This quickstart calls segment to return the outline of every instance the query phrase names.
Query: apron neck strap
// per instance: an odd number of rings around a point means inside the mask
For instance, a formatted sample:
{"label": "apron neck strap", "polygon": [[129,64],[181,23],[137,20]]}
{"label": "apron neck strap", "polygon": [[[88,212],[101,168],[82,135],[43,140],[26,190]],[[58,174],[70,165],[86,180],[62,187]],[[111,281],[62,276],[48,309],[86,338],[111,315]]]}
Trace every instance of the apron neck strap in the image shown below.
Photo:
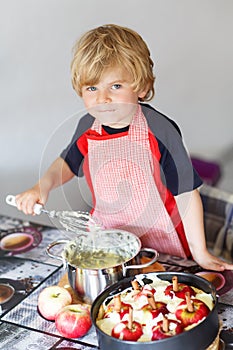
{"label": "apron neck strap", "polygon": [[[146,119],[143,114],[142,111],[141,107],[138,103],[138,106],[136,112],[133,117],[129,128],[128,135],[128,136],[132,141],[137,142],[141,142],[144,140],[148,140],[148,125]],[[102,135],[102,126],[100,122],[96,118],[95,120],[91,128],[91,129],[95,131],[99,134]]]}

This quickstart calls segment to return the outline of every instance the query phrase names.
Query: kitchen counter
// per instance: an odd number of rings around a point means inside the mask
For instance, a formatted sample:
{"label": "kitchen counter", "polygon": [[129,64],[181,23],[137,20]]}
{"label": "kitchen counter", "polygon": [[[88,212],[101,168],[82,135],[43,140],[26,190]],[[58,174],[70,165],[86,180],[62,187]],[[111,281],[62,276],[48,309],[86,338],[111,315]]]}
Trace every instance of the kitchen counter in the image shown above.
{"label": "kitchen counter", "polygon": [[[87,335],[79,339],[65,339],[57,332],[54,322],[48,321],[41,317],[37,310],[37,302],[38,296],[41,290],[50,285],[58,284],[62,279],[66,273],[60,260],[56,260],[49,257],[46,252],[46,248],[50,243],[59,239],[67,238],[67,232],[59,229],[21,221],[17,219],[0,216],[0,241],[2,249],[0,249],[0,283],[7,283],[14,287],[15,293],[13,297],[7,302],[0,304],[0,350],[38,350],[73,349],[85,350],[98,349],[98,343],[94,327],[91,328]],[[225,282],[218,291],[219,297],[219,317],[221,321],[223,330],[232,333],[233,317],[233,272],[229,271],[222,272]],[[201,269],[195,262],[160,254],[159,261],[167,271],[183,271],[193,273],[201,272]],[[25,233],[27,237],[33,237],[22,247],[17,247],[12,250],[5,250],[4,242],[7,240],[4,237],[20,232]],[[58,255],[61,247],[56,247]]]}

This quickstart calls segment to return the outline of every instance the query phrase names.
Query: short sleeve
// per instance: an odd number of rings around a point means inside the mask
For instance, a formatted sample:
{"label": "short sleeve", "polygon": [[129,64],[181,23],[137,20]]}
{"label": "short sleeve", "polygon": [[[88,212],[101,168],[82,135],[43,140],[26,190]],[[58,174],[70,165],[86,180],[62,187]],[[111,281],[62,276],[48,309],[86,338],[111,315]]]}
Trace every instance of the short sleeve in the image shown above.
{"label": "short sleeve", "polygon": [[142,106],[142,110],[147,120],[151,132],[156,139],[159,147],[161,157],[160,158],[160,163],[162,178],[162,180],[171,193],[175,196],[185,192],[189,192],[198,187],[202,184],[202,181],[192,165],[191,160],[183,142],[180,130],[176,123],[172,120],[154,109],[150,106],[146,105]]}
{"label": "short sleeve", "polygon": [[83,176],[82,164],[83,162],[83,155],[77,145],[77,142],[80,137],[90,128],[92,124],[94,119],[91,115],[87,114],[81,118],[74,133],[70,142],[65,149],[61,152],[60,157],[65,160],[68,165],[73,173],[77,176]]}
{"label": "short sleeve", "polygon": [[192,186],[188,182],[185,186],[186,181],[182,181],[182,185],[179,185],[179,173],[173,158],[170,153],[158,139],[158,144],[161,156],[160,161],[161,170],[162,176],[162,180],[164,184],[174,196],[178,195],[184,192],[188,192],[197,188],[202,185],[202,181],[196,171],[193,167],[189,159],[184,162],[184,166],[191,169],[187,171],[187,175],[184,174],[184,176],[189,176],[189,172],[192,172],[191,177],[193,179]]}

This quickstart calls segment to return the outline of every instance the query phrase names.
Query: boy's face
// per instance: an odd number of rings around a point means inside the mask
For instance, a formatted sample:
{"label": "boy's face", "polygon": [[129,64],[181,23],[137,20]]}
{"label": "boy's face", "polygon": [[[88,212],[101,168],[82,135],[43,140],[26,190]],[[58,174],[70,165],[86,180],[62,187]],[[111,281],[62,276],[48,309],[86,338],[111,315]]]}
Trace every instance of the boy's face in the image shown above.
{"label": "boy's face", "polygon": [[108,68],[103,73],[98,83],[92,86],[82,86],[82,96],[85,106],[90,114],[100,121],[102,125],[107,125],[116,128],[121,128],[130,124],[137,107],[139,97],[143,98],[147,92],[135,92],[131,86],[132,78],[126,70],[119,68]]}

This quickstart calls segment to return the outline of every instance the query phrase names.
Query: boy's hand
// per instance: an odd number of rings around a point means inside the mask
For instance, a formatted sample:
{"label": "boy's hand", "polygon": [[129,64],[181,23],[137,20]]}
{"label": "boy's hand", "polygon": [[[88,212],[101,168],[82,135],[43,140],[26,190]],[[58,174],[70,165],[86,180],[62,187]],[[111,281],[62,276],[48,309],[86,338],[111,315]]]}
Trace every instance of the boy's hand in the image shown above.
{"label": "boy's hand", "polygon": [[20,210],[24,212],[24,214],[29,215],[35,215],[34,210],[34,206],[37,202],[43,205],[46,203],[48,196],[47,192],[42,194],[42,193],[38,185],[35,185],[34,187],[20,194],[16,195],[16,202],[18,210]]}
{"label": "boy's hand", "polygon": [[213,255],[208,252],[208,250],[205,250],[205,251],[201,253],[199,250],[197,258],[193,257],[196,262],[203,268],[209,270],[218,271],[220,272],[226,270],[233,270],[233,264],[228,263]]}

